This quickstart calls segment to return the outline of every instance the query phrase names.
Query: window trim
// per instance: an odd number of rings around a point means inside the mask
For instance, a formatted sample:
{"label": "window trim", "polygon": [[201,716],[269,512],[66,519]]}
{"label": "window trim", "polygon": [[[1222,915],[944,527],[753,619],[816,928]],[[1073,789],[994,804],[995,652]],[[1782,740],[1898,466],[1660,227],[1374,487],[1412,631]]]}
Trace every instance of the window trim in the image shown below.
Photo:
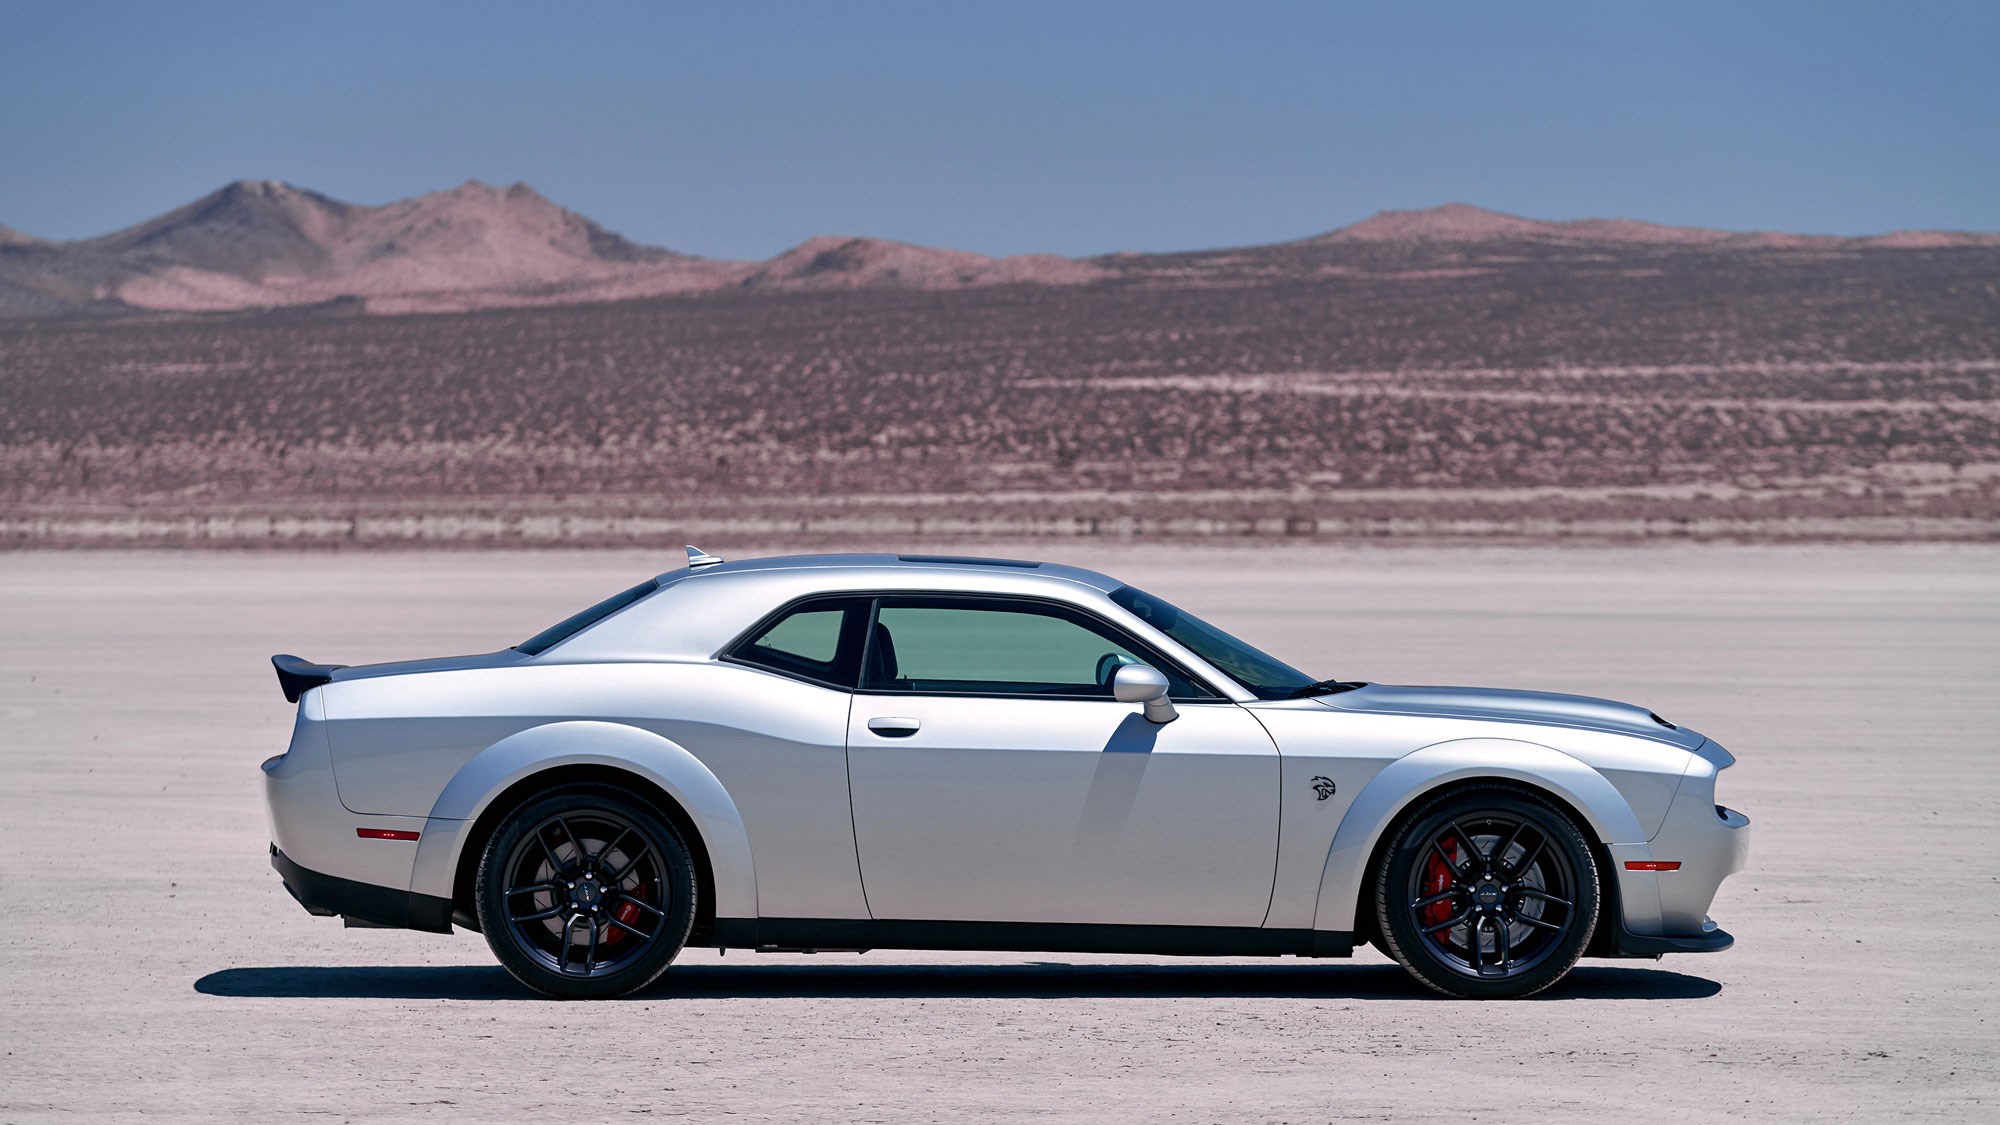
{"label": "window trim", "polygon": [[[1131,630],[1085,606],[1048,597],[1024,594],[895,588],[816,592],[795,597],[759,618],[720,648],[714,660],[803,683],[859,695],[884,698],[976,698],[1103,702],[1099,698],[1068,695],[1010,693],[918,692],[863,688],[867,652],[882,599],[904,597],[1010,602],[1056,609],[1086,618],[1136,653],[1150,656],[1156,669],[1175,673],[1206,695],[1170,695],[1175,704],[1235,704],[1235,700],[1204,675],[1195,672]],[[850,670],[853,683],[843,684],[811,677],[743,658],[738,653],[779,621],[815,602],[864,602],[862,615],[851,614],[843,624],[841,654],[845,657],[851,630],[857,632],[861,647]]]}
{"label": "window trim", "polygon": [[[1056,616],[1070,615],[1086,620],[1116,643],[1147,659],[1148,664],[1163,672],[1171,672],[1206,695],[1170,695],[1172,702],[1189,704],[1234,703],[1227,695],[1176,660],[1122,626],[1085,607],[1056,599],[1020,594],[925,590],[888,590],[866,595],[870,600],[864,646],[872,646],[874,629],[884,599],[910,598],[923,600],[1007,603],[1057,610]],[[868,687],[865,682],[868,652],[864,647],[853,694],[882,698],[956,698],[1009,699],[1078,702],[1108,702],[1108,698],[1063,694],[1012,692],[930,691]]]}

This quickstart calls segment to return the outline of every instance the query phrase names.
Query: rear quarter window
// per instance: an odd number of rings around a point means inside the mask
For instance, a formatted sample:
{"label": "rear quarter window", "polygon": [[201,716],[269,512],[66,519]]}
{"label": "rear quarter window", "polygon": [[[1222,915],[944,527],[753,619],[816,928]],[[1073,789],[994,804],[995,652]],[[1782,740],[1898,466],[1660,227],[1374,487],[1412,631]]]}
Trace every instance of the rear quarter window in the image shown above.
{"label": "rear quarter window", "polygon": [[777,618],[725,653],[725,659],[844,690],[853,690],[862,648],[861,632],[867,623],[870,605],[868,598],[821,597],[782,612]]}

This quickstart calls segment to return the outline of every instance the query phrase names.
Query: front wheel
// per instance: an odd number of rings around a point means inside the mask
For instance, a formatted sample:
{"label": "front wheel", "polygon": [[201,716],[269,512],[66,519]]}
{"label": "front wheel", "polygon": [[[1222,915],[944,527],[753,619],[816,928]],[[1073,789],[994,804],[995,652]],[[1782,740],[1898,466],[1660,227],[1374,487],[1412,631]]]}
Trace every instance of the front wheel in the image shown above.
{"label": "front wheel", "polygon": [[691,929],[697,897],[696,870],[682,836],[648,800],[619,787],[593,784],[560,786],[527,803],[508,817],[486,846],[479,866],[476,899],[481,928],[497,958],[522,984],[553,997],[574,999],[616,996],[640,989],[660,975],[679,952]]}
{"label": "front wheel", "polygon": [[1374,878],[1377,922],[1391,955],[1422,983],[1449,996],[1485,999],[1520,998],[1549,987],[1569,971],[1589,941],[1598,911],[1600,874],[1586,839],[1568,816],[1540,796],[1512,786],[1491,785],[1458,791],[1429,802],[1409,817],[1383,855]]}

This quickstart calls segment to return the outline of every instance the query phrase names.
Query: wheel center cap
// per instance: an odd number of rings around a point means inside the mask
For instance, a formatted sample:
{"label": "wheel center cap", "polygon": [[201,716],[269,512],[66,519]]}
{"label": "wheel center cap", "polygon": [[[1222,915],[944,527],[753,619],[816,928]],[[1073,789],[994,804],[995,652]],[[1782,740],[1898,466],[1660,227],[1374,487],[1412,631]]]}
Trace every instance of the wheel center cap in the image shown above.
{"label": "wheel center cap", "polygon": [[578,902],[584,905],[596,905],[601,897],[601,891],[596,883],[589,881],[577,883],[576,892]]}
{"label": "wheel center cap", "polygon": [[1501,899],[1501,892],[1495,884],[1489,883],[1483,883],[1475,890],[1475,897],[1479,904],[1489,906],[1498,903]]}

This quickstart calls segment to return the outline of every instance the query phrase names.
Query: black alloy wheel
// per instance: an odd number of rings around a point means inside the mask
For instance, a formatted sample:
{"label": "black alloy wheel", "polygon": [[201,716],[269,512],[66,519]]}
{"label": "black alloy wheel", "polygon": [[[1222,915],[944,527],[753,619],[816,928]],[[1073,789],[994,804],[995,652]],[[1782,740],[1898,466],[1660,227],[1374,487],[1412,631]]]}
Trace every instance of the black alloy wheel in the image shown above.
{"label": "black alloy wheel", "polygon": [[696,874],[687,846],[669,821],[638,794],[605,785],[573,785],[556,788],[515,811],[490,840],[481,860],[476,895],[481,927],[499,961],[523,984],[558,999],[618,996],[645,986],[660,975],[682,948],[692,924],[697,893]]}
{"label": "black alloy wheel", "polygon": [[1486,999],[1517,998],[1545,989],[1566,974],[1588,943],[1596,918],[1600,893],[1598,868],[1583,834],[1566,814],[1538,795],[1512,786],[1491,785],[1457,791],[1430,802],[1404,821],[1392,844],[1384,851],[1375,880],[1377,923],[1391,954],[1423,984],[1451,996]]}

